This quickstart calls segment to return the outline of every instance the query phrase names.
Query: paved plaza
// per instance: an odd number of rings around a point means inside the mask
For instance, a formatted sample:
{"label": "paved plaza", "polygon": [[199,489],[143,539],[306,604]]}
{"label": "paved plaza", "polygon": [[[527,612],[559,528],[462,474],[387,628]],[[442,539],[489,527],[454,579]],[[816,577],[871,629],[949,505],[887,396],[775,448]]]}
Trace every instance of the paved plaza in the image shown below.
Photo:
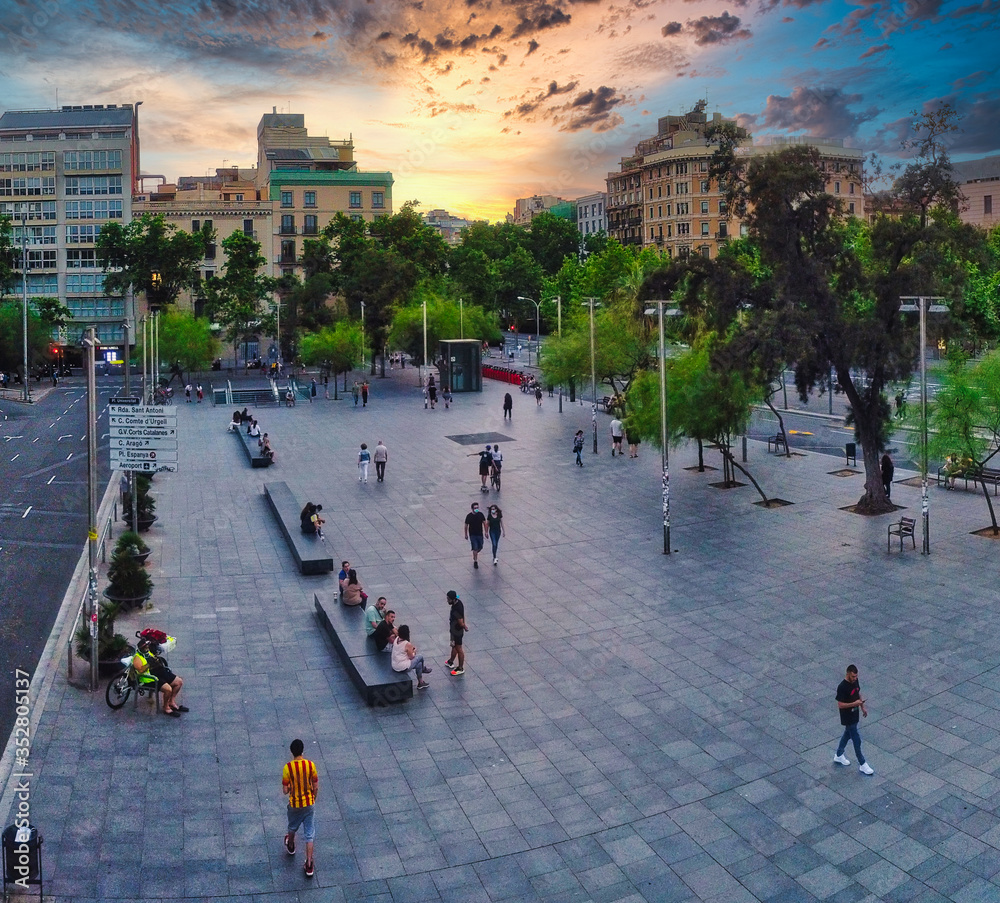
{"label": "paved plaza", "polygon": [[[373,380],[369,407],[333,400],[257,411],[277,453],[274,468],[252,471],[236,439],[226,432],[230,408],[179,404],[180,471],[154,479],[158,521],[150,532],[155,611],[119,621],[121,633],[156,625],[178,638],[170,664],[185,680],[183,717],[165,718],[143,700],[113,713],[103,698],[67,683],[64,635],[33,680],[37,721],[31,749],[31,818],[44,837],[45,897],[58,902],[191,900],[413,903],[751,901],[1000,901],[1000,634],[995,541],[969,534],[989,522],[982,494],[931,488],[932,556],[920,555],[919,487],[899,482],[892,497],[918,520],[917,549],[885,551],[889,516],[866,519],[843,510],[861,497],[863,475],[833,476],[845,461],[813,453],[778,458],[751,441],[748,466],[768,494],[793,504],[764,510],[753,488],[718,489],[721,469],[697,473],[694,446],[671,451],[673,555],[662,555],[659,452],[643,444],[638,460],[611,458],[607,415],[599,414],[600,455],[590,452],[590,407],[514,394],[513,421],[502,421],[503,385],[487,381],[482,394],[457,395],[452,409],[425,410],[414,369]],[[299,499],[323,503],[332,558],[352,561],[368,594],[385,595],[433,668],[430,689],[400,706],[365,707],[315,620],[313,592],[335,599],[337,576],[301,577],[264,501],[262,483],[285,480]],[[474,454],[481,434],[501,434],[505,525],[499,563],[474,570],[462,523],[472,501],[483,502]],[[295,736],[319,770],[315,878],[284,852],[285,805],[279,777]],[[860,726],[873,777],[832,762],[841,730],[833,695],[849,661],[857,664],[870,715]],[[466,675],[452,678],[445,669],[449,588],[464,599],[469,626]],[[357,448],[383,438],[390,452],[385,483],[358,483]],[[587,435],[583,469],[573,465],[572,435],[580,427]]]}

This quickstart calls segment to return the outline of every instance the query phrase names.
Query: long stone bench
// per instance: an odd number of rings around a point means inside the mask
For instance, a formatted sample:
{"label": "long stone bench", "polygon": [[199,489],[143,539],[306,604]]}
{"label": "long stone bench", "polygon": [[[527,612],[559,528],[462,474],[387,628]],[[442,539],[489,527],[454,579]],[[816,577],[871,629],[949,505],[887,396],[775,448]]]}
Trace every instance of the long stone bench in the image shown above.
{"label": "long stone bench", "polygon": [[301,529],[300,514],[302,508],[285,482],[264,483],[264,493],[302,575],[315,575],[328,573],[334,569],[333,559],[325,541],[315,534],[304,534]]}
{"label": "long stone bench", "polygon": [[329,637],[348,675],[368,705],[388,705],[402,702],[413,697],[413,684],[409,675],[394,671],[391,666],[391,654],[377,651],[373,640],[366,635],[364,627],[364,613],[361,606],[344,606],[335,598],[320,599],[319,594],[313,594],[318,620]]}
{"label": "long stone bench", "polygon": [[250,463],[253,468],[269,467],[273,463],[271,458],[260,454],[259,441],[257,437],[250,436],[242,426],[239,430],[233,430],[241,441]]}

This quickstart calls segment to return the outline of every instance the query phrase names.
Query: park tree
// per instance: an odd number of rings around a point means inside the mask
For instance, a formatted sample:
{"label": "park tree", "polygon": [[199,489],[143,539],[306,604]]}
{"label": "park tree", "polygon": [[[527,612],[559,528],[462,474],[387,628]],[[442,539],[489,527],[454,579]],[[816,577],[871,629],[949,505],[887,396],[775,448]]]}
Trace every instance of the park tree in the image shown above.
{"label": "park tree", "polygon": [[525,245],[545,275],[551,276],[558,272],[567,256],[578,260],[580,244],[580,233],[575,223],[546,211],[533,218],[526,235]]}
{"label": "park tree", "polygon": [[197,318],[189,311],[173,309],[167,309],[160,317],[158,329],[158,343],[160,359],[179,365],[182,371],[205,370],[218,354],[219,343],[213,334],[210,322],[205,318]]}
{"label": "park tree", "polygon": [[427,346],[430,363],[435,360],[440,340],[457,339],[463,332],[466,337],[491,342],[499,341],[501,334],[495,314],[473,304],[465,304],[461,309],[457,300],[447,297],[426,284],[417,291],[411,304],[397,308],[394,313],[387,339],[393,348],[405,351],[415,360],[423,360],[424,331],[423,302],[427,304]]}
{"label": "park tree", "polygon": [[12,245],[12,222],[9,217],[3,216],[0,219],[0,296],[6,295],[12,289],[16,273],[17,256]]}
{"label": "park tree", "polygon": [[[0,370],[7,372],[19,372],[26,381],[28,374],[24,374],[23,321],[24,314],[23,301],[9,298],[0,302]],[[29,304],[27,314],[28,360],[29,371],[33,364],[45,357],[51,337],[51,328],[46,324],[32,304]]]}
{"label": "park tree", "polygon": [[273,304],[269,304],[276,289],[276,280],[261,274],[267,262],[261,253],[260,242],[242,232],[234,232],[222,242],[225,255],[225,263],[220,276],[203,284],[209,317],[223,326],[228,341],[237,349],[239,344],[259,335],[275,335],[276,325]]}
{"label": "park tree", "polygon": [[359,325],[345,319],[331,326],[324,327],[317,331],[302,336],[300,343],[300,356],[304,364],[311,366],[319,366],[333,376],[335,400],[337,396],[337,375],[354,369],[362,358],[362,338]]}
{"label": "park tree", "polygon": [[[995,467],[997,457],[1000,452],[1000,351],[993,351],[971,368],[965,353],[955,352],[950,356],[949,365],[934,399],[928,402],[928,461],[944,462],[950,459],[969,474],[986,467]],[[924,427],[916,409],[908,418],[911,453],[919,459],[923,451],[921,441]],[[989,513],[993,536],[1000,536],[1000,531],[988,483],[980,482]]]}
{"label": "park tree", "polygon": [[124,225],[113,221],[103,225],[95,244],[97,260],[105,271],[104,284],[106,292],[121,297],[131,290],[144,293],[150,305],[156,307],[173,304],[182,291],[195,285],[198,278],[198,266],[215,238],[214,230],[207,226],[195,233],[188,233],[167,222],[164,216],[146,212]]}

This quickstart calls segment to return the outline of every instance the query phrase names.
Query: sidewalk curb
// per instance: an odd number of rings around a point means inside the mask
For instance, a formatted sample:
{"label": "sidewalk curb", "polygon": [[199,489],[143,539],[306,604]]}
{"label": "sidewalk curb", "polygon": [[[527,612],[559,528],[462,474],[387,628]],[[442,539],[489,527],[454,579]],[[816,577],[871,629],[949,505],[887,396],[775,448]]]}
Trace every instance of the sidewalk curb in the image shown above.
{"label": "sidewalk curb", "polygon": [[[65,594],[51,632],[32,676],[30,707],[29,739],[33,740],[50,691],[60,673],[59,660],[65,649],[76,608],[89,582],[89,550],[86,542]],[[11,780],[16,747],[15,742],[15,731],[12,731],[0,760],[0,787],[4,788],[0,803],[0,814],[6,819],[12,808],[16,789]],[[113,470],[98,511],[97,523],[101,525],[109,515],[117,494],[118,472]],[[40,684],[35,680],[39,674],[43,675]],[[29,768],[31,759],[29,746]]]}

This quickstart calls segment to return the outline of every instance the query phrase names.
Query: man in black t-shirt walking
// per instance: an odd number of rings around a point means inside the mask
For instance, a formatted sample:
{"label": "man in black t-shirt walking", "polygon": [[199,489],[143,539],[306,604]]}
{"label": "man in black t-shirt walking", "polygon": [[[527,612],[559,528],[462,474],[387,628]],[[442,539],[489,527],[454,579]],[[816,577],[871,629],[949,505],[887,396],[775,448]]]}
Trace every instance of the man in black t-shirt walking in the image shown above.
{"label": "man in black t-shirt walking", "polygon": [[447,601],[450,607],[449,620],[449,631],[451,643],[451,654],[446,664],[453,676],[459,676],[465,673],[464,669],[465,657],[463,642],[464,634],[468,629],[465,619],[464,604],[453,589],[447,592]]}
{"label": "man in black t-shirt walking", "polygon": [[486,522],[486,518],[479,509],[478,503],[472,503],[470,513],[465,517],[464,528],[465,539],[470,542],[473,559],[474,568],[478,570],[478,555],[484,546],[484,526]]}
{"label": "man in black t-shirt walking", "polygon": [[833,762],[845,766],[850,766],[851,762],[844,754],[848,741],[852,741],[859,763],[859,771],[865,775],[873,775],[874,771],[867,763],[862,752],[860,735],[858,731],[859,711],[867,718],[866,702],[861,695],[857,667],[851,663],[847,668],[845,678],[838,686],[836,697],[841,723],[845,727]]}

